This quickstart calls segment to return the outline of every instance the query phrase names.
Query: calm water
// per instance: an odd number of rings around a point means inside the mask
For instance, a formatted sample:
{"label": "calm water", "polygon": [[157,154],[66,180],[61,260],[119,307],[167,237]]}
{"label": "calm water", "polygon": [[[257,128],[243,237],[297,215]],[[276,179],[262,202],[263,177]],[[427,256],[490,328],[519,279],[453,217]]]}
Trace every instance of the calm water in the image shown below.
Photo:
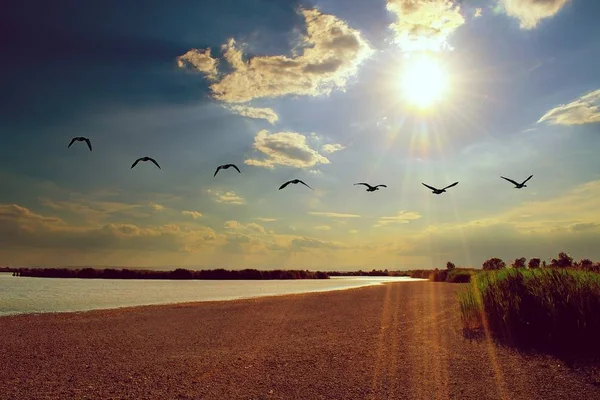
{"label": "calm water", "polygon": [[286,294],[340,290],[391,282],[412,282],[421,280],[401,277],[336,277],[326,280],[258,280],[254,281],[234,280],[195,280],[183,281],[161,280],[128,280],[42,278],[14,277],[9,273],[0,273],[0,316],[5,315],[25,313],[81,311],[153,304],[160,304],[199,301],[227,300]]}

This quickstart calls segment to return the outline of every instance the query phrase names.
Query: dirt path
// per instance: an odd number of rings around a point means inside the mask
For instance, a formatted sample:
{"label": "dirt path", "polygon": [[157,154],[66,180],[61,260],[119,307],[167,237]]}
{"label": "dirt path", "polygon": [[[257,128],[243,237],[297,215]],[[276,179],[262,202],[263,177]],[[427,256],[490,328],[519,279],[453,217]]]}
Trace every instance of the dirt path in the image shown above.
{"label": "dirt path", "polygon": [[147,307],[68,314],[8,317],[0,318],[0,399],[306,399],[587,399],[600,398],[600,387],[593,384],[590,378],[577,374],[552,357],[527,357],[484,341],[474,342],[463,339],[455,295],[458,285],[426,282],[410,282],[344,291],[236,301]]}

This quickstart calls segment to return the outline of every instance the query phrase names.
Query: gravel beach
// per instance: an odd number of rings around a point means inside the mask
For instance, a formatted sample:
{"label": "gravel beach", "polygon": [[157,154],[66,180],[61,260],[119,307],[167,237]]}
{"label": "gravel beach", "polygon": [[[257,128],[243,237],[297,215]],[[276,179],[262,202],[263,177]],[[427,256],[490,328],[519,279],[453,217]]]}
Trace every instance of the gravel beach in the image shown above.
{"label": "gravel beach", "polygon": [[220,302],[193,303],[71,313],[10,316],[0,318],[0,399],[307,399],[600,399],[600,385],[588,374],[577,372],[554,357],[524,355],[481,339],[473,341],[463,337],[455,291],[462,285],[428,282],[390,283],[389,284],[350,290]]}

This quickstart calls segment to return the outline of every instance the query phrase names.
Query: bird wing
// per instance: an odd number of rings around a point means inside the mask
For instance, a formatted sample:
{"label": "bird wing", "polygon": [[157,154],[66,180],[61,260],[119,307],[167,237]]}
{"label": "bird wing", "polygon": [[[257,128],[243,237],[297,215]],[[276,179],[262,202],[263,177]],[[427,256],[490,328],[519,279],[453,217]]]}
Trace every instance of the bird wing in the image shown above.
{"label": "bird wing", "polygon": [[222,167],[223,166],[219,166],[219,168],[218,166],[213,176],[214,178],[216,175]]}
{"label": "bird wing", "polygon": [[369,187],[371,187],[369,184],[365,183],[356,183],[353,185],[363,185]]}
{"label": "bird wing", "polygon": [[141,159],[142,158],[138,158],[132,165],[131,168],[134,168],[138,163]]}
{"label": "bird wing", "polygon": [[280,190],[284,189],[285,187],[289,185],[292,181],[289,181],[285,183],[280,186],[279,189]]}
{"label": "bird wing", "polygon": [[524,184],[528,181],[534,176],[532,175],[530,175],[525,181],[524,180],[522,184]]}
{"label": "bird wing", "polygon": [[159,169],[161,169],[160,165],[155,161],[157,160],[153,160],[155,159],[149,157],[149,160],[155,164]]}
{"label": "bird wing", "polygon": [[444,190],[455,186],[460,182],[456,182],[452,184],[448,186],[447,186],[444,188],[442,189]]}
{"label": "bird wing", "polygon": [[374,186],[377,188],[378,187],[386,187],[386,188],[388,187],[384,184],[382,184]]}
{"label": "bird wing", "polygon": [[238,167],[234,164],[228,164],[239,172],[237,173],[241,173],[241,172]]}
{"label": "bird wing", "polygon": [[312,190],[315,190],[312,188],[304,182],[300,180],[297,181],[300,183],[301,183],[307,187]]}
{"label": "bird wing", "polygon": [[76,138],[72,138],[72,139],[69,144],[68,147],[68,148],[72,146],[71,145],[76,141]]}
{"label": "bird wing", "polygon": [[422,183],[423,185],[430,189],[436,191],[434,190],[438,190],[438,189],[424,183]]}
{"label": "bird wing", "polygon": [[86,138],[84,139],[87,144],[88,147],[90,151],[92,151],[92,147],[91,142],[89,138]]}
{"label": "bird wing", "polygon": [[512,183],[517,186],[520,185],[517,182],[511,179],[501,176],[501,178],[506,180]]}

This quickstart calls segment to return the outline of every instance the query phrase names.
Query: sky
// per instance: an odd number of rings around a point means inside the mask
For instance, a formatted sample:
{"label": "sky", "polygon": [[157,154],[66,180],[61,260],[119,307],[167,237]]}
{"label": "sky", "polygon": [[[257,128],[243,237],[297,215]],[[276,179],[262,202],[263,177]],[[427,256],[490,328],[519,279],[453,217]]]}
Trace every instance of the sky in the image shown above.
{"label": "sky", "polygon": [[[549,259],[566,250],[575,258],[600,259],[600,104],[600,3],[595,0],[335,0],[311,1],[264,0],[178,1],[60,1],[9,1],[0,17],[1,73],[0,117],[0,266],[79,266],[294,269],[329,270],[444,268],[446,262],[475,267],[494,256],[510,261],[520,257]],[[421,183],[441,188],[458,181],[458,185],[437,196]],[[315,190],[297,184],[278,191],[281,183],[300,178]],[[521,182],[533,174],[526,187],[519,190],[500,176]],[[90,138],[93,152],[82,141],[66,147],[76,135]],[[218,165],[236,163],[242,173],[230,168],[213,175]],[[149,162],[131,163],[144,155],[155,158],[161,169]],[[388,185],[369,193],[360,182]]]}

